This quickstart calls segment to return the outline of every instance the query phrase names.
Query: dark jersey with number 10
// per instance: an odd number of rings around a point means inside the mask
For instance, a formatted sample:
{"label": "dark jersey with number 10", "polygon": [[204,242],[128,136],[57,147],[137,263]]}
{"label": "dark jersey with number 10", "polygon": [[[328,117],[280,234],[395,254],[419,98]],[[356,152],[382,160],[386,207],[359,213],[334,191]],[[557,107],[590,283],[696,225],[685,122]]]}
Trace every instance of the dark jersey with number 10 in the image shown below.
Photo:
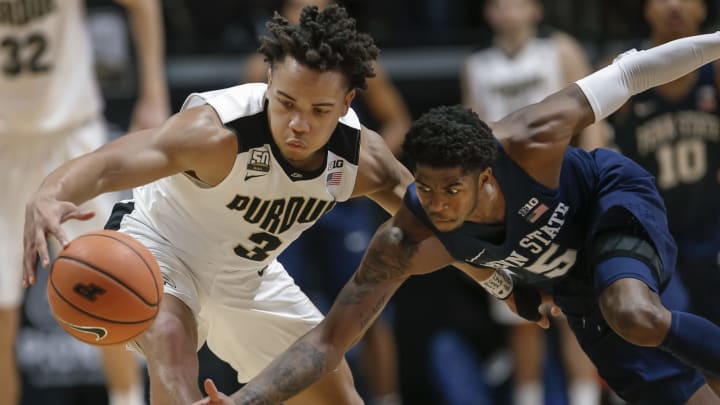
{"label": "dark jersey with number 10", "polygon": [[633,97],[624,108],[613,116],[613,124],[615,128],[615,141],[621,152],[657,176],[658,188],[666,203],[671,232],[677,239],[703,239],[709,234],[720,232],[720,126],[718,89],[715,79],[715,68],[711,63],[699,69],[696,82],[684,97],[673,100],[664,97],[654,88]]}

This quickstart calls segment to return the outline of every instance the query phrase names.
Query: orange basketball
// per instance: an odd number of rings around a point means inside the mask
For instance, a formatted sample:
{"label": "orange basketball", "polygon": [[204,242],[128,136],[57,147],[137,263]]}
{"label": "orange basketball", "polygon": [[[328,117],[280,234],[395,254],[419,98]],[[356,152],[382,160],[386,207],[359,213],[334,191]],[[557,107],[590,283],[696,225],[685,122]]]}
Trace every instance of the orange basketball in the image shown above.
{"label": "orange basketball", "polygon": [[163,292],[162,276],[157,263],[148,249],[134,238],[116,231],[102,230],[84,234],[71,241],[69,245],[59,253],[52,266],[47,286],[48,300],[52,311],[59,324],[69,333],[81,341],[95,345],[109,345],[127,342],[142,333],[150,326],[158,312]]}

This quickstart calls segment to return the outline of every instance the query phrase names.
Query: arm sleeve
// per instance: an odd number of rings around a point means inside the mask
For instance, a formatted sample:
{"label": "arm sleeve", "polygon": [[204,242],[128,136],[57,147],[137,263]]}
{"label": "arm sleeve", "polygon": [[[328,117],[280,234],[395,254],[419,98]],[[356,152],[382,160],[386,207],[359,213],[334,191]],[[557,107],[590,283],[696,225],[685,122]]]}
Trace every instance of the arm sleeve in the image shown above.
{"label": "arm sleeve", "polygon": [[622,54],[610,65],[576,82],[587,98],[593,110],[596,122],[605,118],[617,110],[632,96],[654,87],[674,80],[685,75],[707,63],[720,58],[720,31],[715,33],[688,37],[676,40],[642,51],[631,50]]}

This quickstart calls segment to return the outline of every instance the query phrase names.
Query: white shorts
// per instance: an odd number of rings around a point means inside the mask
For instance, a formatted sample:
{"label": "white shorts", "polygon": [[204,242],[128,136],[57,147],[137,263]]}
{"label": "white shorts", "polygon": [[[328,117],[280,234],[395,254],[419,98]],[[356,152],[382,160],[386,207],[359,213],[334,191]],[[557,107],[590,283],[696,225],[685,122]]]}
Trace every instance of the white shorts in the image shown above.
{"label": "white shorts", "polygon": [[[74,130],[60,134],[31,136],[20,136],[0,135],[0,172],[2,176],[0,183],[0,189],[7,197],[0,199],[0,308],[18,307],[22,298],[22,289],[21,284],[22,272],[23,236],[26,202],[37,189],[47,174],[66,161],[92,151],[103,145],[107,139],[105,123],[99,119],[89,122]],[[71,238],[85,232],[96,229],[102,229],[112,206],[113,195],[107,194],[87,203],[82,207],[95,211],[96,215],[92,220],[86,221],[72,220],[62,225]]]}
{"label": "white shorts", "polygon": [[247,382],[299,338],[322,320],[323,316],[287,273],[281,263],[275,260],[266,267],[252,270],[235,270],[221,269],[206,260],[194,258],[191,252],[179,252],[165,239],[155,233],[137,211],[123,217],[119,230],[134,237],[148,247],[157,260],[163,274],[164,292],[179,299],[189,307],[194,315],[198,326],[198,351],[205,341],[210,349],[220,358],[230,364],[237,372],[238,382]]}

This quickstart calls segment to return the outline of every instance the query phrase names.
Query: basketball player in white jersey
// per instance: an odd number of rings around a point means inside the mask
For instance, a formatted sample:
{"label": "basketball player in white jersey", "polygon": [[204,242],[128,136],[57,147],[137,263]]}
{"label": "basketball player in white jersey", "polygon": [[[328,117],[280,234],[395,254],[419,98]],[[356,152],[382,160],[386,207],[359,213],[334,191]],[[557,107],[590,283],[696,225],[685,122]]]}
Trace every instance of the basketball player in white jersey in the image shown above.
{"label": "basketball player in white jersey", "polygon": [[[64,165],[49,175],[27,204],[25,232],[25,285],[35,283],[35,261],[50,264],[46,235],[53,235],[65,246],[70,240],[59,224],[70,219],[88,219],[93,215],[77,205],[102,193],[134,187],[134,200],[117,204],[107,226],[135,237],[151,250],[164,273],[165,294],[157,319],[132,345],[147,357],[152,404],[186,404],[200,399],[197,350],[206,340],[209,348],[237,371],[240,383],[249,380],[296,339],[322,320],[322,316],[295,284],[275,257],[336,203],[356,196],[367,195],[391,213],[399,209],[404,188],[411,180],[411,175],[394,157],[380,136],[361,125],[350,105],[358,88],[364,88],[378,50],[369,36],[355,32],[355,21],[340,7],[333,5],[322,10],[306,6],[297,25],[277,15],[267,24],[271,35],[262,39],[261,49],[270,64],[268,84],[249,84],[190,96],[180,111],[159,128],[132,133]],[[356,404],[361,403],[345,361],[333,373],[286,403],[290,404]]]}
{"label": "basketball player in white jersey", "polygon": [[[286,268],[300,286],[322,310],[322,299],[330,304],[347,279],[353,274],[362,258],[371,236],[379,224],[377,208],[368,199],[356,199],[337,208],[321,219],[311,232],[305,233],[300,240],[280,256],[280,260],[287,264]],[[366,388],[364,395],[369,405],[400,405],[396,343],[390,316],[381,316],[371,325],[359,346],[356,363],[349,359],[351,370],[360,384]],[[378,131],[392,152],[399,157],[402,143],[411,122],[410,114],[399,91],[378,61],[373,64],[374,76],[367,80],[367,88],[360,97],[355,99],[353,106],[359,107],[356,111],[361,118],[372,117],[378,124]],[[292,23],[298,23],[303,6],[314,5],[322,9],[336,2],[332,0],[284,0],[278,12]],[[256,52],[246,61],[245,82],[266,82],[268,66],[262,54]],[[324,245],[331,251],[320,260],[311,246]],[[322,287],[311,292],[308,279],[320,279]],[[318,264],[311,267],[309,263]]]}
{"label": "basketball player in white jersey", "polygon": [[[18,325],[18,309],[22,299],[21,276],[22,243],[19,235],[23,228],[25,203],[48,172],[65,161],[91,151],[106,142],[106,132],[102,117],[102,103],[93,68],[91,45],[85,23],[85,3],[81,0],[2,0],[0,4],[0,126],[0,162],[3,178],[0,188],[9,196],[0,203],[0,391],[0,403],[14,405],[19,401],[19,379],[16,369],[14,347]],[[164,72],[161,10],[157,1],[137,0],[119,0],[129,12],[138,47],[141,86],[133,123],[134,127],[151,127],[160,124],[168,116],[169,104]],[[136,404],[143,399],[140,370],[134,355],[120,346],[102,350],[106,378],[109,383],[111,404]],[[102,228],[102,214],[96,222],[68,224],[67,231],[71,236],[86,230]],[[109,212],[112,206],[111,201],[102,202],[97,200],[90,203],[97,212]]]}
{"label": "basketball player in white jersey", "polygon": [[[483,120],[494,122],[514,111],[540,101],[550,94],[590,73],[591,68],[580,45],[569,35],[559,32],[541,36],[538,30],[542,15],[542,6],[538,0],[489,0],[485,7],[485,16],[494,33],[492,46],[473,53],[466,60],[463,67],[461,89],[464,104],[476,111]],[[518,405],[541,405],[544,401],[543,384],[544,332],[531,323],[511,313],[504,304],[496,300],[491,300],[492,317],[500,323],[510,327],[510,346],[514,359],[514,373],[513,404]],[[562,355],[569,380],[569,393],[570,405],[590,405],[600,403],[599,386],[594,368],[578,345],[565,321],[559,318],[555,323],[560,331]],[[602,124],[595,124],[585,130],[578,139],[578,145],[589,150],[603,146]]]}

